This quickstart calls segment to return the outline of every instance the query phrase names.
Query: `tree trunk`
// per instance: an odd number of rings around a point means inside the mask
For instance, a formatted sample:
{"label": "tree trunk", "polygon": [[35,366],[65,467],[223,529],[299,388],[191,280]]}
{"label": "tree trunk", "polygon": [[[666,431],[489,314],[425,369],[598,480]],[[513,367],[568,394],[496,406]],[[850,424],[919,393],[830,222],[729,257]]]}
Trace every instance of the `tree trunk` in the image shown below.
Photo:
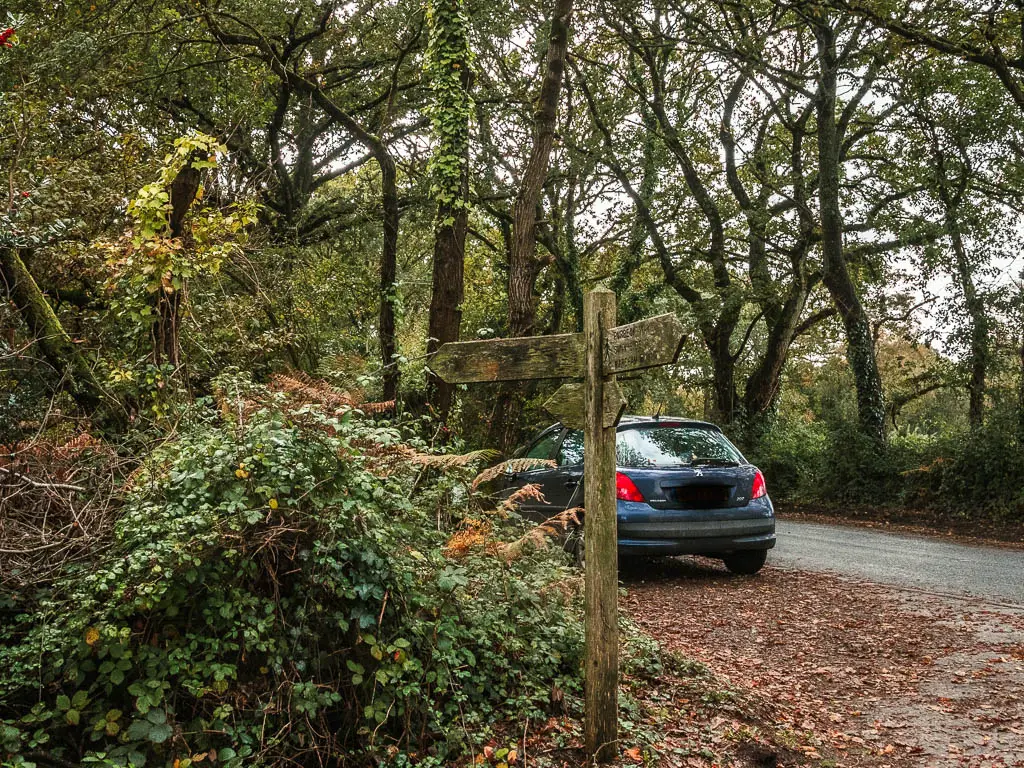
{"label": "tree trunk", "polygon": [[[583,319],[583,291],[580,279],[580,270],[581,260],[577,242],[576,230],[577,208],[577,192],[578,178],[575,173],[568,180],[564,205],[564,213],[556,219],[557,211],[556,205],[552,205],[552,216],[557,222],[553,236],[557,243],[555,250],[556,265],[560,273],[563,305],[567,300],[573,316],[573,327],[578,331],[582,331]],[[553,325],[552,333],[558,333],[562,322]]]}
{"label": "tree trunk", "polygon": [[882,384],[875,354],[874,340],[869,319],[847,267],[843,243],[843,223],[840,205],[840,147],[841,143],[836,120],[836,104],[838,65],[834,30],[824,21],[813,24],[817,41],[819,68],[819,91],[816,104],[818,133],[819,195],[822,239],[823,279],[843,323],[847,344],[847,356],[856,384],[859,425],[861,432],[880,444],[884,442],[885,412]]}
{"label": "tree trunk", "polygon": [[168,291],[161,287],[154,294],[156,305],[155,309],[156,315],[152,330],[154,363],[158,366],[167,363],[175,372],[179,369],[181,362],[179,335],[179,321],[182,302],[182,289]]}
{"label": "tree trunk", "polygon": [[969,397],[969,425],[974,428],[981,426],[984,419],[986,381],[989,355],[989,324],[984,302],[978,295],[968,254],[963,238],[957,213],[958,202],[950,192],[945,155],[938,143],[938,138],[934,131],[930,131],[936,170],[937,191],[944,210],[945,226],[950,238],[955,259],[955,273],[960,285],[970,322],[970,378],[967,386]]}
{"label": "tree trunk", "polygon": [[383,375],[383,396],[386,401],[397,398],[400,373],[397,366],[396,355],[395,317],[398,239],[400,216],[397,187],[397,173],[395,161],[384,141],[368,131],[349,114],[332,101],[316,84],[279,67],[278,73],[299,89],[311,95],[318,105],[356,138],[373,156],[381,170],[383,227],[383,237],[379,289],[380,302],[378,327]]}
{"label": "tree trunk", "polygon": [[397,174],[394,159],[381,142],[379,153],[375,155],[381,169],[382,181],[383,237],[380,277],[380,287],[379,332],[383,370],[383,400],[394,400],[397,396],[400,375],[396,358],[397,349],[395,311],[397,284],[398,235],[400,216],[397,187]]}
{"label": "tree trunk", "polygon": [[[464,207],[456,211],[447,210],[448,206],[438,206],[438,221],[451,217],[455,223],[448,226],[439,226],[435,235],[431,302],[429,312],[427,352],[432,353],[442,344],[459,339],[464,291],[464,258],[468,213]],[[446,420],[453,400],[454,386],[446,383],[434,376],[429,375],[428,401],[438,413],[442,420]]]}
{"label": "tree trunk", "polygon": [[1024,446],[1024,332],[1022,332],[1020,337],[1019,356],[1018,406],[1018,443]]}
{"label": "tree trunk", "polygon": [[[612,289],[619,298],[619,312],[622,322],[630,322],[639,318],[642,308],[642,297],[630,290],[633,275],[642,263],[644,249],[649,237],[640,212],[636,210],[630,227],[627,247],[623,252],[610,284]],[[644,203],[649,210],[654,195],[658,174],[654,149],[654,134],[647,130],[644,136],[642,160],[642,175],[637,193]],[[634,202],[634,209],[638,207]]]}
{"label": "tree trunk", "polygon": [[552,18],[544,75],[534,117],[533,144],[513,209],[513,239],[508,288],[509,314],[509,335],[513,337],[531,335],[534,330],[536,308],[533,293],[538,270],[535,253],[536,239],[535,229],[537,210],[547,173],[555,133],[557,112],[568,47],[568,40],[573,0],[555,0]]}
{"label": "tree trunk", "polygon": [[790,293],[774,321],[769,323],[769,334],[765,349],[760,361],[748,378],[744,392],[743,408],[752,436],[756,439],[760,424],[764,422],[766,416],[774,410],[781,384],[782,372],[809,292],[800,283],[792,285]]}
{"label": "tree trunk", "polygon": [[972,427],[980,427],[984,419],[986,382],[989,352],[989,325],[983,301],[978,295],[962,237],[954,216],[950,215],[946,219],[957,263],[957,271],[971,323],[970,342],[970,378],[968,383],[969,405],[969,422]]}
{"label": "tree trunk", "polygon": [[648,65],[651,75],[653,96],[650,106],[657,124],[647,129],[660,128],[661,137],[676,160],[689,190],[707,222],[710,242],[703,251],[703,256],[710,266],[720,303],[714,323],[706,321],[702,327],[702,334],[710,355],[713,371],[713,394],[710,417],[721,424],[732,424],[736,415],[735,360],[730,349],[730,343],[745,301],[742,288],[736,286],[730,276],[727,263],[725,229],[721,212],[709,189],[701,178],[696,164],[682,137],[666,111],[661,75],[653,59],[648,58]]}
{"label": "tree trunk", "polygon": [[[533,335],[535,329],[536,309],[534,290],[539,267],[535,252],[537,210],[547,173],[554,140],[558,105],[567,55],[573,0],[554,0],[548,47],[545,60],[545,69],[534,118],[532,146],[513,209],[513,237],[508,282],[508,335],[512,337]],[[494,427],[500,430],[500,448],[507,453],[518,439],[523,401],[523,389],[513,384],[502,388]]]}
{"label": "tree trunk", "polygon": [[534,301],[534,286],[537,281],[537,209],[548,173],[548,165],[551,159],[551,149],[555,141],[555,126],[568,46],[570,17],[572,13],[572,0],[555,0],[543,80],[534,118],[534,139],[512,211],[512,260],[509,266],[509,336],[528,336],[532,334],[537,318],[537,307]]}
{"label": "tree trunk", "polygon": [[[181,366],[179,331],[183,285],[177,289],[168,283],[172,275],[167,275],[168,282],[162,281],[162,287],[154,293],[156,318],[152,329],[153,341],[153,355],[156,365],[168,363],[175,372]],[[179,240],[183,249],[192,247],[192,240],[185,226],[185,219],[195,200],[202,183],[202,172],[192,166],[193,161],[205,158],[196,151],[188,159],[171,183],[169,193],[171,207],[167,231],[171,238]]]}
{"label": "tree trunk", "polygon": [[[766,258],[768,208],[768,197],[759,198],[749,216],[751,281],[756,299],[762,310],[768,330],[768,338],[762,358],[748,378],[744,392],[745,433],[748,444],[756,445],[766,434],[774,414],[781,385],[782,372],[794,339],[801,331],[800,319],[809,296],[817,281],[807,275],[805,265],[814,237],[815,225],[808,202],[808,193],[804,167],[804,145],[807,134],[806,127],[812,113],[808,107],[787,126],[791,133],[790,162],[793,200],[799,223],[798,237],[789,253],[792,278],[784,299],[780,301]],[[732,169],[733,137],[730,129],[726,143],[727,162]],[[739,175],[733,171],[729,177],[731,188],[740,185]],[[742,203],[745,194],[737,194]]]}
{"label": "tree trunk", "polygon": [[[441,344],[459,340],[464,288],[465,245],[468,223],[469,171],[469,122],[472,104],[470,97],[473,76],[471,55],[462,0],[443,0],[445,7],[432,6],[431,44],[428,51],[435,78],[440,78],[446,87],[433,89],[438,98],[435,105],[434,131],[438,138],[434,182],[438,199],[432,271],[432,290],[428,322],[427,353],[433,353]],[[427,402],[433,406],[442,421],[446,421],[453,401],[454,386],[428,373]],[[445,160],[457,156],[460,160],[458,171],[454,175]]]}
{"label": "tree trunk", "polygon": [[121,423],[122,415],[117,405],[104,391],[98,379],[68,335],[16,249],[6,247],[0,249],[0,274],[12,301],[35,340],[43,357],[61,377],[61,383],[70,393],[75,401],[83,410],[98,416],[97,421]]}
{"label": "tree trunk", "polygon": [[722,309],[722,318],[715,325],[713,334],[705,338],[712,364],[712,406],[709,416],[710,420],[723,425],[731,424],[736,417],[737,396],[735,382],[735,360],[730,349],[730,341],[738,312],[727,304]]}

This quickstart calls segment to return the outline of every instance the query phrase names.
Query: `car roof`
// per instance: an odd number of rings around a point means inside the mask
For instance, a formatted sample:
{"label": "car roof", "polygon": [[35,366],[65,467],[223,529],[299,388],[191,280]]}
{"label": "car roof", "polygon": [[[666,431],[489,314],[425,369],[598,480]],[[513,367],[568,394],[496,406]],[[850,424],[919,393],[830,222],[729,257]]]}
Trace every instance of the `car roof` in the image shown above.
{"label": "car roof", "polygon": [[[619,429],[668,423],[672,425],[709,429],[721,432],[721,427],[709,422],[682,417],[668,416],[647,416],[624,414],[617,425]],[[535,437],[554,428],[563,426],[560,421],[547,427],[536,433]]]}
{"label": "car roof", "polygon": [[644,416],[627,414],[620,417],[619,428],[633,426],[654,425],[667,422],[673,425],[711,429],[717,431],[721,431],[719,426],[709,422],[682,417],[668,416]]}

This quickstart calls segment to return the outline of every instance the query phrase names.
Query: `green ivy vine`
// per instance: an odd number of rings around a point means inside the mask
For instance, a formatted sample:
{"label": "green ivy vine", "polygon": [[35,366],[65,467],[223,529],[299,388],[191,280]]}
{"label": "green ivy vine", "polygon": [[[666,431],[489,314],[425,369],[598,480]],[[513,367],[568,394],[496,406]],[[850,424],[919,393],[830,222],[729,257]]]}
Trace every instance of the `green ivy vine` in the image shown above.
{"label": "green ivy vine", "polygon": [[442,211],[439,226],[454,225],[453,211],[469,207],[463,181],[468,155],[470,119],[474,104],[469,88],[474,60],[469,40],[469,26],[464,0],[427,0],[426,11],[429,33],[425,72],[431,86],[432,100],[429,111],[437,148],[430,162],[431,192]]}

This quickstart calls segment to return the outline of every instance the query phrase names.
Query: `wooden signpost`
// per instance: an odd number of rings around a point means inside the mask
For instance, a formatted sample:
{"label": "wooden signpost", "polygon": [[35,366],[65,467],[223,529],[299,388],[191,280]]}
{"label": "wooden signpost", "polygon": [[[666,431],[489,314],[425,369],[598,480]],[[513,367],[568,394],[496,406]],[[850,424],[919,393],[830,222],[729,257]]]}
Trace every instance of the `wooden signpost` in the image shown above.
{"label": "wooden signpost", "polygon": [[675,363],[685,339],[682,324],[674,314],[667,314],[616,327],[616,302],[614,293],[601,288],[585,295],[583,333],[446,343],[431,356],[427,366],[448,384],[573,377],[583,382],[563,385],[544,406],[566,425],[584,431],[585,472],[584,511],[586,643],[585,678],[585,745],[593,762],[608,763],[617,756],[618,629],[617,595],[618,587],[616,512],[616,426],[626,406],[615,374]]}

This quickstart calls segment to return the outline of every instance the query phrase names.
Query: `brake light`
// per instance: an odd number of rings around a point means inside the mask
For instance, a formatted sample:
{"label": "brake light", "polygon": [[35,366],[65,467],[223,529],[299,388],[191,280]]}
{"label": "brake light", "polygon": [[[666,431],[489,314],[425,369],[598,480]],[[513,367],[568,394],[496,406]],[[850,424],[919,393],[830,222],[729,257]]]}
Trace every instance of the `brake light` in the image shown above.
{"label": "brake light", "polygon": [[624,474],[620,472],[616,474],[616,495],[617,499],[625,501],[644,502],[645,500],[642,494],[632,480]]}
{"label": "brake light", "polygon": [[754,476],[751,499],[761,498],[767,494],[765,480],[760,470],[756,470]]}

